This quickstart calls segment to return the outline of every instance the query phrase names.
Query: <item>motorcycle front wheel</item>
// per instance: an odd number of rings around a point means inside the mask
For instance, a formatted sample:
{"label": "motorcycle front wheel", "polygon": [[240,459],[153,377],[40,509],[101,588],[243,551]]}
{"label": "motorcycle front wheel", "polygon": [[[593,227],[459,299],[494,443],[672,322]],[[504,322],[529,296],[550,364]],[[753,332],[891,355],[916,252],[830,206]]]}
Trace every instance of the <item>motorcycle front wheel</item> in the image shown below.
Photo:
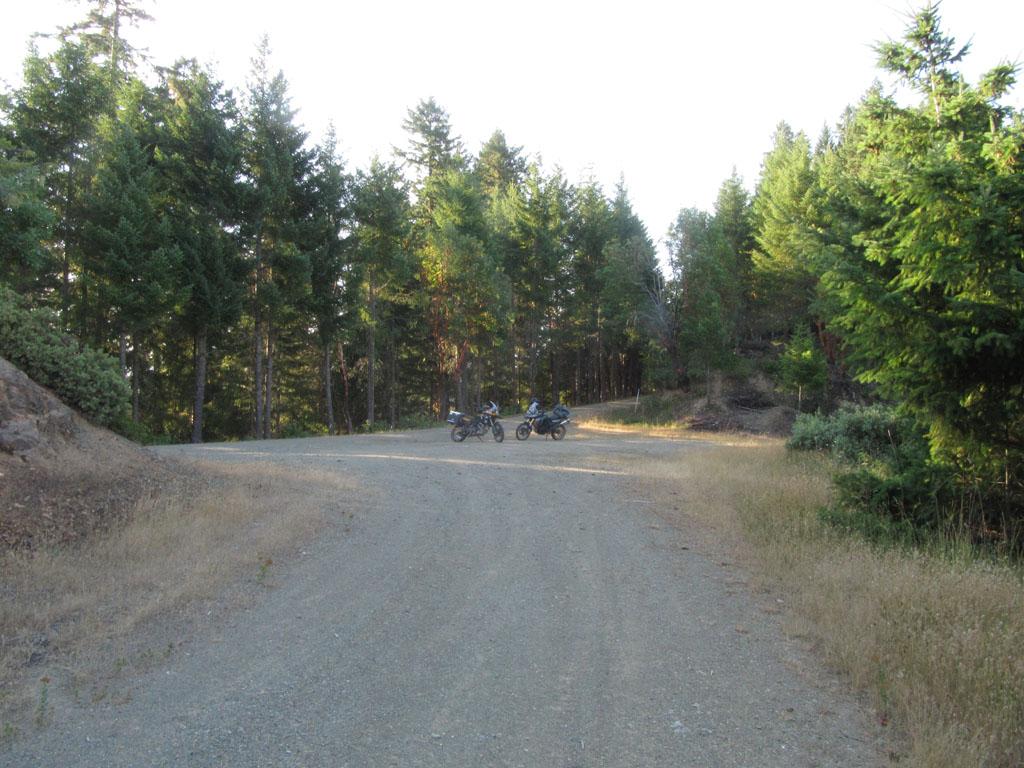
{"label": "motorcycle front wheel", "polygon": [[492,432],[495,442],[502,442],[504,438],[504,431],[503,427],[500,423],[496,422],[492,425]]}
{"label": "motorcycle front wheel", "polygon": [[531,432],[531,426],[525,422],[517,426],[515,434],[518,440],[526,440],[529,436]]}
{"label": "motorcycle front wheel", "polygon": [[552,429],[551,435],[554,440],[561,440],[565,436],[566,432],[566,428],[564,424],[556,424]]}
{"label": "motorcycle front wheel", "polygon": [[451,439],[456,442],[461,442],[465,440],[466,436],[465,429],[459,426],[455,426],[451,431]]}

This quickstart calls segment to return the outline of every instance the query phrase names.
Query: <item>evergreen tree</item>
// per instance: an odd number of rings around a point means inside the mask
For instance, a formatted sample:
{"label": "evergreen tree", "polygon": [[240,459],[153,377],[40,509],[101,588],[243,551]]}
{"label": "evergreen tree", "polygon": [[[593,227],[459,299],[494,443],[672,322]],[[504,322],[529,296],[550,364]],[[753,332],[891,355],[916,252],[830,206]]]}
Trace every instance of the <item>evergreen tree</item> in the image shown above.
{"label": "evergreen tree", "polygon": [[604,315],[600,273],[605,263],[605,247],[615,234],[612,206],[597,183],[590,181],[574,191],[569,222],[569,236],[571,259],[566,271],[566,279],[570,288],[563,325],[571,328],[572,344],[575,352],[574,387],[579,402],[602,401],[608,397],[609,385],[605,362]]}
{"label": "evergreen tree", "polygon": [[139,52],[130,45],[124,36],[125,27],[138,25],[141,21],[149,21],[153,18],[144,10],[145,0],[89,0],[90,8],[85,19],[66,29],[62,33],[77,35],[88,48],[99,66],[107,73],[107,83],[110,94],[114,97],[128,83],[137,63]]}
{"label": "evergreen tree", "polygon": [[922,96],[920,104],[905,108],[875,87],[860,103],[828,168],[826,210],[833,228],[819,240],[823,284],[835,302],[836,319],[862,380],[878,385],[883,394],[899,399],[929,429],[934,457],[955,461],[966,475],[1003,489],[1006,507],[1020,516],[1024,457],[1024,327],[1019,319],[1024,315],[1024,183],[1017,167],[1024,145],[1020,116],[997,103],[1014,82],[1015,68],[1000,64],[971,87],[954,67],[968,50],[943,34],[935,5],[915,14],[904,40],[879,46],[880,65]]}
{"label": "evergreen tree", "polygon": [[[142,364],[140,347],[144,336],[170,313],[176,297],[176,274],[180,253],[173,247],[169,222],[159,216],[155,205],[160,192],[151,148],[143,147],[134,129],[126,123],[115,123],[95,177],[94,189],[85,200],[90,216],[83,229],[83,279],[88,289],[89,300],[105,318],[119,350],[122,374],[131,378],[133,394],[133,419],[139,420],[139,393]],[[127,356],[129,345],[133,348],[133,360],[129,371]]]}
{"label": "evergreen tree", "polygon": [[294,122],[295,112],[291,109],[287,82],[281,72],[272,75],[269,70],[270,50],[268,40],[264,36],[254,60],[244,118],[245,134],[243,157],[245,192],[243,237],[250,257],[254,283],[251,306],[254,364],[254,434],[267,439],[271,434],[274,398],[274,362],[275,344],[281,331],[294,316],[292,311],[303,304],[301,294],[310,286],[308,257],[296,245],[296,200],[309,168],[312,154],[303,147],[307,136]]}
{"label": "evergreen tree", "polygon": [[729,367],[733,361],[731,351],[736,334],[740,287],[736,279],[737,256],[719,218],[696,209],[682,210],[668,235],[673,294],[678,313],[680,357],[690,372],[703,374],[706,380],[709,398],[712,372]]}
{"label": "evergreen tree", "polygon": [[621,396],[638,390],[642,383],[642,352],[647,343],[646,329],[638,324],[638,319],[654,297],[660,292],[660,279],[653,245],[642,222],[633,210],[624,181],[620,180],[611,207],[611,235],[603,249],[603,266],[597,273],[601,283],[602,327],[601,331],[604,339],[611,342],[612,352],[608,357],[611,396]]}
{"label": "evergreen tree", "polygon": [[800,327],[793,334],[778,362],[778,377],[782,386],[790,390],[796,390],[798,399],[798,411],[802,411],[805,389],[823,390],[826,383],[826,359],[821,349],[816,346],[810,333],[806,327]]}
{"label": "evergreen tree", "polygon": [[309,296],[310,313],[314,321],[322,365],[321,370],[328,435],[337,432],[334,415],[331,350],[340,335],[342,314],[345,302],[344,283],[349,266],[349,246],[341,232],[350,226],[351,215],[349,210],[350,182],[337,151],[337,141],[332,125],[323,144],[316,148],[312,171],[307,180],[303,214],[301,218],[302,244],[309,257],[311,286]]}
{"label": "evergreen tree", "polygon": [[765,157],[752,208],[756,246],[752,254],[758,325],[767,334],[785,334],[804,321],[814,296],[816,277],[809,258],[804,230],[809,220],[809,200],[815,181],[809,143],[803,133],[794,133],[786,123],[780,123],[773,138],[773,148]]}
{"label": "evergreen tree", "polygon": [[223,339],[241,314],[246,275],[237,240],[232,234],[240,215],[241,136],[238,111],[232,94],[194,61],[180,61],[172,68],[161,70],[167,100],[157,158],[169,188],[163,211],[172,227],[175,246],[180,254],[179,284],[187,294],[179,319],[192,342],[190,399],[192,443],[203,441],[210,349]]}
{"label": "evergreen tree", "polygon": [[[539,164],[532,164],[522,188],[510,187],[508,202],[509,237],[512,244],[505,263],[505,272],[511,282],[514,306],[513,334],[518,361],[524,361],[529,397],[537,395],[538,362],[544,349],[556,350],[560,345],[552,343],[551,335],[559,331],[563,306],[559,292],[563,285],[561,272],[566,258],[568,207],[568,189],[559,171],[551,178],[546,179]],[[517,382],[522,372],[516,370]]]}
{"label": "evergreen tree", "polygon": [[509,190],[517,188],[522,184],[527,172],[527,162],[522,156],[522,147],[509,146],[503,132],[495,131],[481,149],[474,166],[474,171],[479,178],[483,194],[489,200],[495,200],[507,194]]}
{"label": "evergreen tree", "polygon": [[397,167],[374,158],[368,170],[357,174],[354,193],[354,209],[356,252],[355,259],[361,270],[361,304],[366,337],[367,381],[367,417],[371,428],[375,422],[376,402],[377,340],[383,331],[387,353],[387,388],[389,423],[393,427],[397,426],[398,400],[397,384],[398,378],[396,350],[400,305],[409,303],[408,285],[412,274],[409,246],[411,212],[405,183]]}
{"label": "evergreen tree", "polygon": [[109,91],[101,70],[93,63],[90,48],[66,35],[56,50],[48,56],[41,56],[34,46],[25,62],[23,74],[24,84],[14,95],[11,119],[16,144],[31,152],[38,163],[49,169],[46,181],[49,205],[57,217],[55,246],[60,265],[61,305],[68,323],[67,311],[72,303],[73,279],[80,267],[76,250],[79,242],[82,220],[80,198],[90,184],[98,121],[109,103]]}
{"label": "evergreen tree", "polygon": [[47,245],[51,238],[54,216],[46,204],[46,192],[41,168],[33,161],[31,153],[16,147],[4,127],[0,125],[0,282],[5,283],[16,291],[37,293],[57,285],[52,279],[58,268]]}
{"label": "evergreen tree", "polygon": [[431,98],[420,102],[415,109],[409,109],[403,128],[408,135],[408,149],[396,149],[395,153],[413,173],[416,193],[421,197],[419,204],[429,209],[429,196],[423,196],[426,183],[431,177],[455,170],[467,170],[467,161],[461,139],[453,135],[449,114]]}
{"label": "evergreen tree", "polygon": [[475,349],[484,354],[503,330],[509,292],[507,281],[487,252],[482,200],[474,177],[466,172],[450,171],[432,176],[424,193],[432,200],[433,213],[430,226],[426,228],[424,245],[420,253],[420,272],[426,313],[435,347],[436,368],[439,384],[439,419],[447,414],[449,385],[455,385],[457,395],[464,392],[459,386],[468,354]]}

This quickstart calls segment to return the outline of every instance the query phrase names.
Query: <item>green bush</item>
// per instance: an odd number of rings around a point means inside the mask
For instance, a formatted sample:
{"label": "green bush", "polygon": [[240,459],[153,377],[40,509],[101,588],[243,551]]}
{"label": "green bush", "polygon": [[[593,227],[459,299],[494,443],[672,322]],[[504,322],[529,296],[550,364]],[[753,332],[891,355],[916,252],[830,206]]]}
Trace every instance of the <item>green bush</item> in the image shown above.
{"label": "green bush", "polygon": [[838,494],[839,510],[829,510],[822,518],[831,523],[842,522],[842,527],[858,531],[868,538],[907,539],[910,531],[936,531],[944,524],[944,509],[949,507],[950,487],[948,468],[931,461],[925,434],[912,420],[886,405],[875,405],[865,408],[846,407],[829,416],[802,414],[797,417],[788,445],[791,449],[828,451],[846,467],[835,475],[834,481]]}
{"label": "green bush", "polygon": [[33,307],[10,290],[0,286],[0,355],[22,370],[37,383],[48,388],[67,405],[74,407],[93,420],[105,426],[111,426],[119,422],[126,410],[130,395],[129,385],[121,375],[116,360],[102,353],[84,346],[60,329],[58,319],[48,310]]}
{"label": "green bush", "polygon": [[897,463],[908,460],[916,463],[927,460],[928,450],[924,436],[911,419],[885,405],[873,405],[868,407],[858,408],[847,406],[828,416],[817,414],[798,414],[787,446],[794,449],[826,451],[843,460],[857,462],[869,459],[880,460],[890,458]]}

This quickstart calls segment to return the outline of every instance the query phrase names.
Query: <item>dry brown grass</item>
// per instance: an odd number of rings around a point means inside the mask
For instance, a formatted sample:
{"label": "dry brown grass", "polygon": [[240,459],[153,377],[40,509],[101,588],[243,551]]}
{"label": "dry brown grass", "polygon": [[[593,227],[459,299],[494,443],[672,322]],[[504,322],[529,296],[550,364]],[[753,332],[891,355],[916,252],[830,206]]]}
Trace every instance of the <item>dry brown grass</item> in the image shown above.
{"label": "dry brown grass", "polygon": [[784,593],[791,611],[787,618],[787,630],[811,639],[829,666],[846,675],[855,687],[871,694],[880,720],[891,724],[901,738],[901,764],[922,768],[1018,768],[1024,765],[1024,591],[1019,572],[983,560],[873,549],[862,542],[837,536],[821,526],[816,511],[830,499],[829,466],[818,456],[788,453],[780,441],[732,439],[733,445],[686,453],[681,460],[644,462],[637,468],[662,508],[681,519],[699,521],[732,544],[763,582]]}
{"label": "dry brown grass", "polygon": [[[138,506],[129,525],[76,546],[60,550],[8,554],[0,562],[3,598],[0,604],[0,738],[11,735],[20,718],[23,726],[27,709],[37,705],[40,676],[58,669],[73,686],[142,659],[173,652],[174,638],[187,635],[189,621],[207,601],[250,599],[273,576],[274,562],[317,533],[344,490],[343,479],[329,473],[282,471],[271,466],[197,464],[198,474]],[[299,490],[308,503],[297,505],[286,501]],[[321,497],[311,494],[310,489],[324,489]]]}

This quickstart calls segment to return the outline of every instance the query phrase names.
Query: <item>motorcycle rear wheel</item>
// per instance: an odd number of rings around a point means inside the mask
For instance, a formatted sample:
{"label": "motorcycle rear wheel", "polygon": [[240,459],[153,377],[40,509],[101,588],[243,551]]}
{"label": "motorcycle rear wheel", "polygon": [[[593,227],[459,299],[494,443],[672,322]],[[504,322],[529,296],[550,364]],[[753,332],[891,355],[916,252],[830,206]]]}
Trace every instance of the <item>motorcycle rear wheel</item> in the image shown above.
{"label": "motorcycle rear wheel", "polygon": [[566,428],[564,424],[558,424],[553,426],[552,430],[551,435],[554,440],[561,440],[565,436],[566,432]]}
{"label": "motorcycle rear wheel", "polygon": [[461,442],[465,440],[467,435],[465,429],[459,426],[455,426],[451,431],[451,439],[456,442]]}
{"label": "motorcycle rear wheel", "polygon": [[531,426],[525,422],[517,426],[515,434],[518,440],[526,440],[529,436],[531,432]]}

